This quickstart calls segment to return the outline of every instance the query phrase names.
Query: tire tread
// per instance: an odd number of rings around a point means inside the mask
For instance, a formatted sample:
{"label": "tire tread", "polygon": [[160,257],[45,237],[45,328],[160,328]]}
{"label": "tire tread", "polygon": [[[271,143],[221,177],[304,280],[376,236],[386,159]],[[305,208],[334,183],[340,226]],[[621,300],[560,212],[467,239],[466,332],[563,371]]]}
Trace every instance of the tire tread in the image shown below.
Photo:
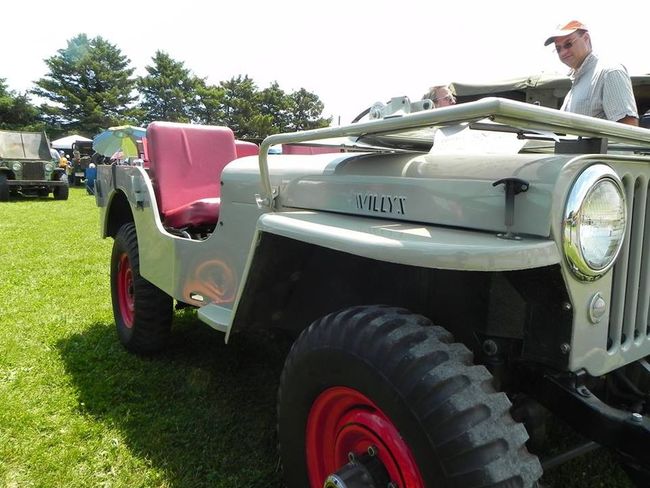
{"label": "tire tread", "polygon": [[295,369],[300,367],[300,356],[327,347],[362,358],[389,381],[393,390],[403,395],[402,401],[419,419],[447,477],[441,487],[488,488],[535,488],[542,473],[541,466],[536,456],[529,454],[525,447],[528,437],[524,427],[512,419],[509,412],[511,405],[506,395],[494,389],[491,375],[485,367],[473,365],[471,352],[462,344],[453,342],[453,336],[443,328],[435,326],[426,318],[404,309],[380,305],[349,308],[329,315],[318,320],[302,333],[290,351],[282,374],[278,396],[278,415],[281,419],[286,386]]}

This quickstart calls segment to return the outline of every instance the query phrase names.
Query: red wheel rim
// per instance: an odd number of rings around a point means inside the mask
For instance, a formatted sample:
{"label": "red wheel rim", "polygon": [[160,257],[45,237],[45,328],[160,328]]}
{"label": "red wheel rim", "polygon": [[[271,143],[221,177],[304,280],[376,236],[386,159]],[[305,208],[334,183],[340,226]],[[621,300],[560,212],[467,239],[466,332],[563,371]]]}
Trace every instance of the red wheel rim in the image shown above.
{"label": "red wheel rim", "polygon": [[321,393],[316,399],[309,413],[306,431],[306,456],[311,488],[321,488],[329,475],[337,471],[348,462],[348,453],[359,455],[366,453],[370,446],[375,446],[378,452],[378,456],[389,474],[391,481],[401,488],[424,488],[425,486],[412,453],[392,422],[375,404],[364,395],[353,389],[345,387],[332,387]]}
{"label": "red wheel rim", "polygon": [[117,280],[117,291],[120,311],[124,325],[128,328],[132,328],[134,320],[134,312],[135,308],[134,301],[133,274],[129,259],[125,252],[119,257]]}

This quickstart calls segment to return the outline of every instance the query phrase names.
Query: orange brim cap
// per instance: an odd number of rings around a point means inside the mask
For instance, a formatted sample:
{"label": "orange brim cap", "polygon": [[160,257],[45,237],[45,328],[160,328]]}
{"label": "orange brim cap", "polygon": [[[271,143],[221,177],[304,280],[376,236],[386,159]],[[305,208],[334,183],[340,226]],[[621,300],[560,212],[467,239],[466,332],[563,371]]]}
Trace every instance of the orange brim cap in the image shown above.
{"label": "orange brim cap", "polygon": [[556,32],[546,39],[544,45],[547,46],[552,43],[553,43],[556,37],[563,37],[571,34],[578,30],[583,30],[587,31],[588,29],[584,24],[576,20],[573,20],[563,26],[558,26]]}

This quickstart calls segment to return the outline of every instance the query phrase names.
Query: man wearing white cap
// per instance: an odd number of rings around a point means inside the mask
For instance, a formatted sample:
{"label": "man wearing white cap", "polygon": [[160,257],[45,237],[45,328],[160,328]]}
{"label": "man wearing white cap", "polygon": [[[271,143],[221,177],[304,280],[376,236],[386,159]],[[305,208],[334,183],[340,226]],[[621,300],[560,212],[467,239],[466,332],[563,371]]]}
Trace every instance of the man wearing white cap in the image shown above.
{"label": "man wearing white cap", "polygon": [[638,114],[630,77],[623,65],[606,63],[593,53],[590,35],[586,26],[578,21],[574,20],[559,28],[555,33],[546,39],[545,46],[554,43],[560,61],[571,68],[572,87],[565,99],[561,109],[562,110],[638,126]]}

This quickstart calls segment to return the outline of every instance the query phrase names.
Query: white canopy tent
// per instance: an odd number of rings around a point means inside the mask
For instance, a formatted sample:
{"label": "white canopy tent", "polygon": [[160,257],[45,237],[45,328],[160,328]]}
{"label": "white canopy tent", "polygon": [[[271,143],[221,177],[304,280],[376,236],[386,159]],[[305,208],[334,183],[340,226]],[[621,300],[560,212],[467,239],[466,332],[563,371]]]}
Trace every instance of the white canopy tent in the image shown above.
{"label": "white canopy tent", "polygon": [[64,149],[71,150],[74,142],[81,141],[91,141],[93,140],[79,135],[74,134],[74,135],[67,136],[53,141],[51,142],[51,146],[56,149]]}

